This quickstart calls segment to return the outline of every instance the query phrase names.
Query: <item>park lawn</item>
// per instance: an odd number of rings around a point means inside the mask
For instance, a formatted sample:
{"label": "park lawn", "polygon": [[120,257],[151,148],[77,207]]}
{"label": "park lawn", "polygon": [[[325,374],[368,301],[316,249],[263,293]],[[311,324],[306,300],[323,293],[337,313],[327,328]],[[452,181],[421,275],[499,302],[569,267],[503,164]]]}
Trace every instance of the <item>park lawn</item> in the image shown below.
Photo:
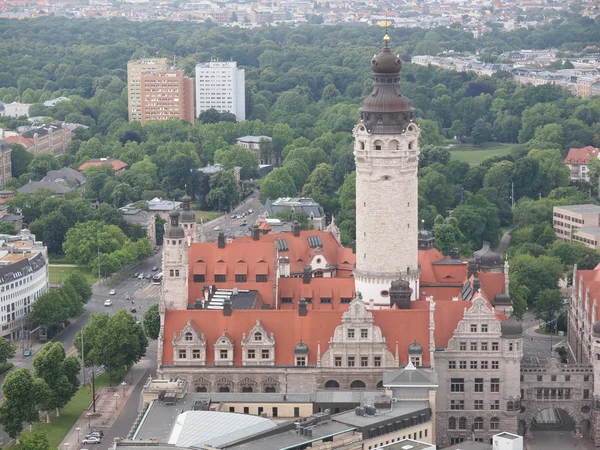
{"label": "park lawn", "polygon": [[[89,383],[84,386],[80,387],[77,392],[66,406],[61,411],[61,416],[57,418],[55,411],[50,414],[51,420],[50,424],[45,423],[45,416],[41,419],[42,421],[32,425],[32,431],[42,431],[46,433],[51,448],[57,448],[82,414],[90,405],[92,401],[92,393]],[[96,384],[96,391],[102,387],[108,386],[108,375],[104,373],[95,378]],[[13,441],[4,448],[14,449],[18,448]],[[22,434],[29,433],[29,427]]]}
{"label": "park lawn", "polygon": [[193,211],[196,216],[196,219],[198,223],[199,223],[202,218],[204,222],[205,223],[211,221],[219,217],[224,214],[223,213],[218,211],[199,211],[197,210]]}
{"label": "park lawn", "polygon": [[511,154],[511,153],[519,148],[519,144],[510,144],[494,143],[492,144],[488,144],[481,147],[477,147],[467,144],[458,144],[450,148],[451,156],[454,159],[466,162],[472,165],[479,165],[486,157],[495,155],[502,156],[506,156]]}
{"label": "park lawn", "polygon": [[92,285],[97,281],[97,277],[90,268],[81,266],[49,265],[49,282],[61,282],[61,270],[62,272],[62,279],[63,281],[67,278],[74,272],[81,272]]}

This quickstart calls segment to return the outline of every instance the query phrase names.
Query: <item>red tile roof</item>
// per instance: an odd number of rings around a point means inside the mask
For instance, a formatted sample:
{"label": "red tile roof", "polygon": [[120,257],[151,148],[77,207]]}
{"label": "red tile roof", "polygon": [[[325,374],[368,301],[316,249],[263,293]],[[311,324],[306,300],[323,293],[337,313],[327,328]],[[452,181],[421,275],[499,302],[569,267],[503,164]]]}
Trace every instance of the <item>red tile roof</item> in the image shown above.
{"label": "red tile roof", "polygon": [[117,159],[112,159],[110,158],[106,159],[94,159],[86,162],[81,165],[78,170],[83,172],[87,167],[94,166],[100,166],[106,164],[112,165],[114,171],[116,172],[126,168],[129,165],[124,162]]}
{"label": "red tile roof", "polygon": [[34,144],[33,140],[19,135],[20,136],[10,136],[5,138],[4,140],[9,144],[16,143],[16,144],[20,144],[26,147],[27,148],[34,146]]}
{"label": "red tile roof", "polygon": [[[355,296],[355,284],[353,278],[311,278],[310,284],[304,284],[302,278],[279,278],[279,295],[280,299],[286,298],[292,298],[292,303],[284,303],[280,300],[279,305],[279,309],[296,309],[301,297],[312,298],[312,304],[307,305],[307,309],[322,310],[330,310],[335,309],[346,310],[348,303],[341,303],[341,298],[348,298],[353,299]],[[321,303],[321,298],[330,298],[332,303]]]}
{"label": "red tile roof", "polygon": [[583,164],[587,165],[590,158],[597,158],[599,153],[598,149],[591,146],[587,146],[582,148],[570,148],[567,156],[564,161],[565,164]]}

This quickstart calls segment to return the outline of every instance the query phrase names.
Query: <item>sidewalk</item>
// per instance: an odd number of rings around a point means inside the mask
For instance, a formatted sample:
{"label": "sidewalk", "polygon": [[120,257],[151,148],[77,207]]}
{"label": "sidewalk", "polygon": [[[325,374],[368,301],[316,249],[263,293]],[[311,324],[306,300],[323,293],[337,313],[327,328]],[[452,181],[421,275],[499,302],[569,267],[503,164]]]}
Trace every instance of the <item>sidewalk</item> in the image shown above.
{"label": "sidewalk", "polygon": [[[110,428],[115,423],[137,385],[141,381],[145,380],[147,372],[151,364],[151,360],[142,360],[131,369],[126,377],[127,385],[115,387],[111,390],[105,386],[96,392],[96,412],[101,414],[98,416],[90,417],[86,414],[92,412],[92,407],[84,411],[58,447],[59,449],[63,448],[71,450],[77,450],[83,445],[79,443],[85,438],[88,429],[98,428],[105,430]],[[89,443],[82,447],[89,447]],[[114,396],[118,393],[118,397]],[[76,428],[80,428],[79,432]]]}

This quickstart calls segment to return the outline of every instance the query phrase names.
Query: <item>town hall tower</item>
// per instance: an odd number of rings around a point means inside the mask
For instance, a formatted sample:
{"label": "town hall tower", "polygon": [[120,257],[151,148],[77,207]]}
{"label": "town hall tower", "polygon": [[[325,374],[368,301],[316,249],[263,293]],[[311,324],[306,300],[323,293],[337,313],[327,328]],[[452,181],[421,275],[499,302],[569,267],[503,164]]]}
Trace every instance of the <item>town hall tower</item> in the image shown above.
{"label": "town hall tower", "polygon": [[386,34],[385,45],[381,52],[373,57],[371,64],[374,79],[372,93],[364,99],[360,111],[360,120],[353,130],[356,168],[356,267],[354,271],[356,289],[362,296],[364,302],[376,308],[390,307],[390,288],[392,281],[400,279],[407,280],[412,291],[411,299],[417,299],[419,294],[418,237],[418,183],[417,178],[419,151],[419,128],[412,117],[411,101],[400,92],[400,72],[402,65],[399,55],[394,55],[388,45],[389,38]]}

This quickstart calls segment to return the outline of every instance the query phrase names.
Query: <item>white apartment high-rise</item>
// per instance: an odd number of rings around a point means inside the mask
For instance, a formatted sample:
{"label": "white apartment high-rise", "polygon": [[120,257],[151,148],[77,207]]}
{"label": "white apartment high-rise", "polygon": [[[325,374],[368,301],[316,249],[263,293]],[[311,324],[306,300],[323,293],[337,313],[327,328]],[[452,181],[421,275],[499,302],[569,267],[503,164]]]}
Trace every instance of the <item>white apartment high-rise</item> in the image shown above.
{"label": "white apartment high-rise", "polygon": [[196,64],[196,118],[203,112],[209,109],[215,109],[220,112],[228,112],[233,113],[236,117],[237,121],[245,120],[245,73],[244,69],[237,69],[237,62],[214,62]]}
{"label": "white apartment high-rise", "polygon": [[127,68],[128,105],[128,112],[129,122],[142,120],[141,75],[146,72],[154,72],[163,70],[167,70],[168,59],[164,58],[156,58],[152,59],[134,60],[128,61]]}

